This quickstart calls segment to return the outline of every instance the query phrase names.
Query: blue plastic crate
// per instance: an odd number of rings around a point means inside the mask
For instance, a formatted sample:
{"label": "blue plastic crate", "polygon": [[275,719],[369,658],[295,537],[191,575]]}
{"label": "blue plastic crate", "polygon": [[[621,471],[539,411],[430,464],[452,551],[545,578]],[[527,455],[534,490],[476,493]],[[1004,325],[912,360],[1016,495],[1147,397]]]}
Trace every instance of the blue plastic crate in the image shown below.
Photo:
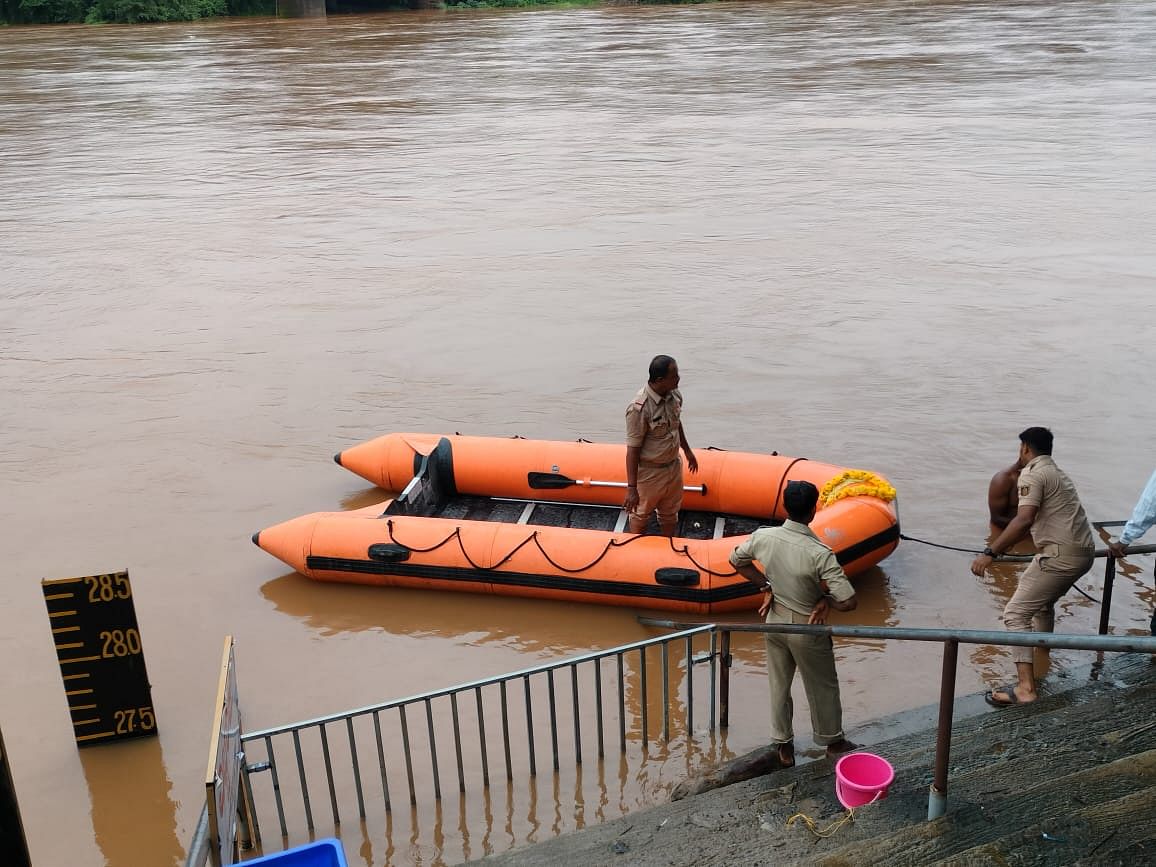
{"label": "blue plastic crate", "polygon": [[328,838],[280,852],[241,862],[244,867],[251,865],[269,865],[269,867],[348,867],[340,840],[333,838]]}

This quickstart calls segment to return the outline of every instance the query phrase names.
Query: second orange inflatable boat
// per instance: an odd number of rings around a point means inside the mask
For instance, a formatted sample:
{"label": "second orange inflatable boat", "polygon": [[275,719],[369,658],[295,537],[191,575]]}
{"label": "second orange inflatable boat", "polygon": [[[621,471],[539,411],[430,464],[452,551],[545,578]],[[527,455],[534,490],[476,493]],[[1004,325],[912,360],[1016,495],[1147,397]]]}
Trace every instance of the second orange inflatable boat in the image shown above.
{"label": "second orange inflatable boat", "polygon": [[315,512],[260,531],[252,541],[303,574],[316,580],[513,595],[661,609],[704,616],[757,607],[761,594],[731,567],[728,558],[736,544],[758,527],[783,521],[782,493],[788,480],[809,480],[821,489],[820,510],[811,526],[852,576],[872,567],[894,550],[900,536],[893,488],[878,475],[798,458],[708,449],[697,451],[699,473],[683,472],[686,490],[676,538],[631,534],[624,531],[625,447],[618,445],[426,434],[391,434],[360,444],[335,456],[338,463],[383,488],[403,492],[385,503],[347,512]]}

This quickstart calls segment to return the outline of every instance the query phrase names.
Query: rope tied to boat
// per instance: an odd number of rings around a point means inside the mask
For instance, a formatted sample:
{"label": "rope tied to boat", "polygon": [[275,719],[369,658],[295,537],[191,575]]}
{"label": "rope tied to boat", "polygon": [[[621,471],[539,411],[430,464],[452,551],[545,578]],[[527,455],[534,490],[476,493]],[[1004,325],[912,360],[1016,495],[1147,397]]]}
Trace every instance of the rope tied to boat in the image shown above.
{"label": "rope tied to boat", "polygon": [[[472,568],[482,571],[498,569],[515,556],[519,550],[532,542],[547,562],[553,567],[563,573],[576,574],[587,571],[602,561],[613,548],[622,548],[644,537],[640,534],[624,539],[610,539],[599,554],[586,565],[574,568],[565,566],[555,561],[542,545],[538,538],[538,531],[534,530],[504,556],[489,566],[484,566],[474,560],[465,547],[460,526],[455,527],[453,531],[437,544],[423,548],[407,544],[397,539],[394,532],[394,522],[391,517],[386,523],[390,541],[403,548],[418,553],[430,553],[455,540],[463,556]],[[674,553],[684,556],[700,570],[715,577],[733,577],[738,571],[718,572],[701,565],[690,553],[689,546],[676,547],[673,538],[669,538],[671,549]]]}
{"label": "rope tied to boat", "polygon": [[[900,533],[899,538],[904,541],[913,542],[940,549],[978,555],[984,553],[978,549],[953,546],[937,543],[913,537]],[[1034,559],[1033,555],[1005,555],[1001,556],[1004,562],[1029,562]],[[1090,601],[1098,605],[1103,603],[1083,590],[1077,585],[1073,583],[1072,588]]]}
{"label": "rope tied to boat", "polygon": [[671,549],[675,553],[684,556],[698,569],[714,577],[732,577],[738,574],[737,570],[732,570],[728,572],[718,572],[700,564],[693,556],[690,552],[689,545],[685,545],[680,549],[675,546],[674,537],[667,537],[669,541]]}

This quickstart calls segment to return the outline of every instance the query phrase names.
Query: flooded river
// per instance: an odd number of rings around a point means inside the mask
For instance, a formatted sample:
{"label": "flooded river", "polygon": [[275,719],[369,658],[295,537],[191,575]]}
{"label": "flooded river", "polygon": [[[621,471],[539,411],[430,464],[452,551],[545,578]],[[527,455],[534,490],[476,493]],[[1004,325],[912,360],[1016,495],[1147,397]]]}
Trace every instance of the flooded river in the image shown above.
{"label": "flooded river", "polygon": [[[220,21],[141,27],[0,29],[0,480],[5,566],[0,584],[1,721],[36,865],[177,864],[198,820],[222,636],[234,634],[246,730],[288,722],[650,637],[633,610],[312,584],[251,545],[253,531],[305,512],[363,505],[384,496],[332,463],[331,454],[381,432],[404,430],[622,441],[623,411],[657,352],[679,359],[691,445],[797,454],[883,473],[898,487],[906,534],[971,549],[986,541],[986,482],[1014,459],[1020,429],[1046,424],[1093,520],[1125,519],[1156,459],[1151,379],[1156,290],[1156,6],[1146,0],[1046,2],[829,2],[332,17],[326,22]],[[77,752],[39,580],[129,569],[161,737]],[[860,583],[861,606],[841,623],[994,629],[1016,572],[974,579],[967,555],[908,542]],[[902,644],[842,643],[839,659],[849,726],[937,699],[939,652]],[[542,828],[500,818],[510,832],[483,836],[458,828],[363,846],[351,825],[350,864],[451,863],[575,827],[565,795]],[[760,648],[752,642],[737,649],[731,752],[760,744],[766,703]],[[1151,559],[1138,559],[1116,583],[1112,630],[1143,631],[1153,603]],[[1004,652],[980,647],[961,653],[960,694],[1006,679],[1012,668]],[[1062,601],[1058,630],[1094,632],[1100,608],[1073,592]],[[663,796],[673,775],[638,778],[622,797],[624,810]],[[1090,655],[1054,654],[1047,682],[1072,674]],[[1100,566],[1081,584],[1099,598]]]}

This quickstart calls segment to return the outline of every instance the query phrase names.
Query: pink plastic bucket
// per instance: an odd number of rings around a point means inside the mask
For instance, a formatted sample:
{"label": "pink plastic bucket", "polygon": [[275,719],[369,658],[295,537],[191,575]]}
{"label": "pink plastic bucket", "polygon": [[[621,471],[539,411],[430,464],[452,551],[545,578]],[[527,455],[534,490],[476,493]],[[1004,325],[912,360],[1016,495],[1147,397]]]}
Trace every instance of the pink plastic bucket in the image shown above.
{"label": "pink plastic bucket", "polygon": [[861,806],[883,798],[887,795],[888,788],[894,779],[894,770],[888,761],[877,755],[866,752],[856,752],[840,757],[835,766],[836,794],[840,802],[849,809]]}

